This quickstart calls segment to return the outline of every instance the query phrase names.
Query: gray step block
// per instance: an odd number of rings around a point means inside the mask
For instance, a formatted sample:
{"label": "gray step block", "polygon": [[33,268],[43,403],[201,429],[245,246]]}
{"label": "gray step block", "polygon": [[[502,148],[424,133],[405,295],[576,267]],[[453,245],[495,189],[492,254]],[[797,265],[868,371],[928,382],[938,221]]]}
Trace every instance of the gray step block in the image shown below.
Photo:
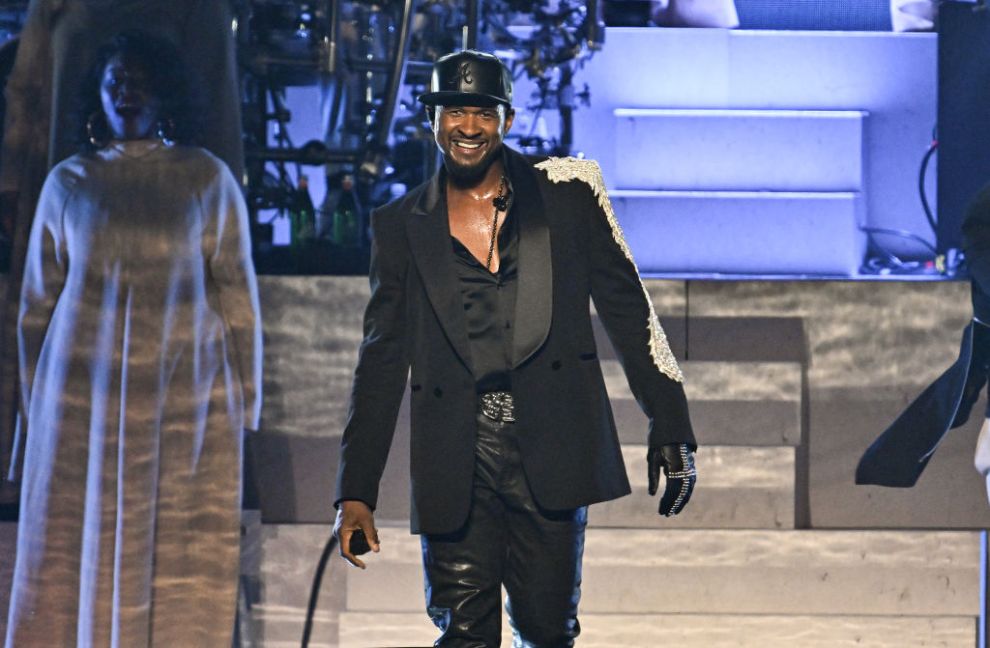
{"label": "gray step block", "polygon": [[[584,614],[580,616],[582,632],[577,644],[583,648],[654,648],[660,646],[676,646],[680,648],[925,648],[935,646],[947,648],[973,648],[977,637],[976,620],[972,617],[806,616],[635,615]],[[431,646],[438,633],[424,613],[364,613],[346,612],[340,618],[340,648]],[[511,646],[511,634],[503,619],[503,646]]]}
{"label": "gray step block", "polygon": [[860,191],[863,187],[863,132],[866,113],[858,111],[708,109],[620,109],[614,110],[616,163],[611,183],[621,189],[777,191]]}
{"label": "gray step block", "polygon": [[777,192],[677,191],[616,190],[610,193],[616,214],[640,270],[649,273],[808,274],[820,276],[851,276],[857,273],[865,251],[866,237],[859,229],[861,202],[859,194],[850,192],[816,193]]}
{"label": "gray step block", "polygon": [[[340,617],[339,648],[367,648],[372,646],[376,648],[419,647],[432,646],[439,633],[426,614],[425,610],[419,613],[343,612]],[[504,646],[512,646],[511,633],[507,627],[503,627],[502,642]]]}
{"label": "gray step block", "polygon": [[623,445],[623,456],[633,491],[630,496],[592,506],[589,512],[589,524],[594,527],[649,528],[708,528],[793,529],[795,522],[795,449],[791,447],[701,447],[696,456],[699,478],[689,504],[681,514],[671,518],[661,518],[656,510],[665,483],[662,477],[658,496],[650,497],[647,492],[646,446]]}
{"label": "gray step block", "polygon": [[[980,534],[976,532],[947,532],[696,530],[590,529],[587,534],[583,575],[582,610],[587,613],[630,614],[705,614],[978,616],[980,607]],[[383,552],[371,559],[367,572],[347,574],[347,611],[420,611],[423,606],[423,582],[419,541],[401,528],[382,529]]]}
{"label": "gray step block", "polygon": [[[249,630],[242,633],[242,648],[299,648],[304,629],[306,608],[285,608],[264,605],[251,608]],[[313,626],[310,637],[309,648],[338,648],[338,611],[334,610],[332,614],[322,611],[314,615]]]}
{"label": "gray step block", "polygon": [[264,323],[264,404],[260,429],[295,435],[324,435],[339,434],[346,419],[347,401],[362,335],[361,321],[369,294],[367,277],[264,276],[259,278],[259,291]]}
{"label": "gray step block", "polygon": [[[736,317],[797,317],[803,319],[808,353],[807,433],[810,468],[805,469],[809,485],[810,525],[821,528],[990,529],[990,510],[982,477],[973,469],[973,454],[984,411],[984,402],[976,403],[969,423],[947,434],[916,486],[910,489],[856,486],[854,480],[855,468],[863,452],[926,386],[957,359],[961,329],[972,319],[968,281],[830,282],[691,282],[690,299],[693,322],[697,316],[731,324]],[[692,344],[700,337],[696,331],[691,336]]]}
{"label": "gray step block", "polygon": [[[691,417],[699,443],[706,445],[772,446],[799,444],[802,370],[799,363],[719,362],[688,362],[680,363],[685,376],[684,386],[690,405]],[[602,369],[620,437],[624,443],[642,443],[646,437],[646,418],[636,402],[618,360],[602,358]]]}
{"label": "gray step block", "polygon": [[968,532],[716,531],[645,532],[608,530],[591,533],[587,539],[584,607],[590,612],[674,612],[807,614],[946,615],[976,616],[979,611],[980,533]]}
{"label": "gray step block", "polygon": [[[331,524],[262,524],[249,526],[242,541],[241,582],[247,618],[240,622],[246,646],[267,648],[298,647],[302,635],[311,586],[321,553],[331,533]],[[346,564],[335,553],[328,564],[323,577],[314,621],[311,648],[336,646],[338,615],[344,605]]]}
{"label": "gray step block", "polygon": [[[681,363],[685,378],[685,390],[690,401],[739,401],[762,402],[773,401],[798,402],[801,398],[801,366],[797,363],[775,362],[703,362],[687,361]],[[607,385],[611,394],[613,386],[618,390],[619,386],[610,380]],[[610,367],[607,376],[612,379],[621,369],[616,372]],[[631,397],[627,389],[622,395]]]}
{"label": "gray step block", "polygon": [[[702,445],[778,446],[782,445],[795,446],[800,444],[800,432],[801,403],[794,401],[762,401],[689,399],[691,421],[698,442]],[[612,401],[617,420],[629,421],[634,408],[639,411],[634,401]],[[619,430],[622,441],[642,441],[645,437],[645,428],[641,425],[636,429],[625,423]]]}

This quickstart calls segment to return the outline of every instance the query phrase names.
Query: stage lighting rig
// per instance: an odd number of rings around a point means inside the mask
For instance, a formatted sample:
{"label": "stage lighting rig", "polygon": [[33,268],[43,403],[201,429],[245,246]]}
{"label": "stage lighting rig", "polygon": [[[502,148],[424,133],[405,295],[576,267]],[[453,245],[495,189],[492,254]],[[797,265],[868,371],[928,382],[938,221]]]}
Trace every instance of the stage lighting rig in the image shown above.
{"label": "stage lighting rig", "polygon": [[[331,204],[337,181],[346,175],[356,176],[361,204],[370,208],[395,195],[396,187],[417,185],[436,170],[437,158],[429,125],[416,98],[428,85],[434,59],[470,45],[497,53],[507,64],[516,79],[529,78],[537,86],[527,107],[539,114],[552,109],[560,114],[559,136],[544,136],[533,127],[516,139],[520,147],[530,152],[570,154],[572,136],[571,113],[579,104],[588,102],[588,87],[574,88],[573,75],[603,42],[604,31],[599,0],[545,0],[535,3],[516,0],[238,0],[238,56],[243,71],[245,140],[248,194],[253,208],[284,208],[292,194],[290,165],[323,165]],[[287,127],[292,117],[286,105],[286,90],[295,86],[317,86],[320,97],[321,138],[299,146],[290,139]]]}

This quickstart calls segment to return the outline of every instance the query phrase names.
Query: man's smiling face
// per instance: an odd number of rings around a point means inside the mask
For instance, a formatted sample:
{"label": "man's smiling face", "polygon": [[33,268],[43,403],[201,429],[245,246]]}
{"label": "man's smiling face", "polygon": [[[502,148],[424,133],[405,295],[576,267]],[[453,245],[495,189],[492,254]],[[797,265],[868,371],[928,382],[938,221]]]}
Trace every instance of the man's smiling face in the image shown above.
{"label": "man's smiling face", "polygon": [[468,181],[481,178],[500,151],[505,136],[511,127],[514,112],[501,105],[487,107],[467,106],[436,106],[431,116],[435,139],[442,153],[447,171],[456,179]]}

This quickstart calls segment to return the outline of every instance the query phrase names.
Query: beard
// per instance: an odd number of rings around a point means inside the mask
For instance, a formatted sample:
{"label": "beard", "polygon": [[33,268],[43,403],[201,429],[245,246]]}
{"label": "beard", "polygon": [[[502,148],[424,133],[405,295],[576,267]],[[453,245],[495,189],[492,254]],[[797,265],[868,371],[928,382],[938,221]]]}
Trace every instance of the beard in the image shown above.
{"label": "beard", "polygon": [[457,162],[452,157],[445,154],[442,156],[444,165],[448,175],[455,183],[465,185],[472,185],[481,181],[497,157],[501,152],[501,143],[496,147],[491,149],[484,157],[474,164],[462,164]]}

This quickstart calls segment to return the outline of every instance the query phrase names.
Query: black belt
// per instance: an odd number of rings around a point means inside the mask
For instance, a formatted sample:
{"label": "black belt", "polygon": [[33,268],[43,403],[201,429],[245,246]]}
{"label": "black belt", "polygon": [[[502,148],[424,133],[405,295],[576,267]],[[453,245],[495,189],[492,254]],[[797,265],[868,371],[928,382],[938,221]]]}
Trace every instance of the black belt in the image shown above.
{"label": "black belt", "polygon": [[514,404],[511,392],[501,391],[484,392],[480,396],[480,410],[483,415],[492,420],[498,422],[514,422]]}

